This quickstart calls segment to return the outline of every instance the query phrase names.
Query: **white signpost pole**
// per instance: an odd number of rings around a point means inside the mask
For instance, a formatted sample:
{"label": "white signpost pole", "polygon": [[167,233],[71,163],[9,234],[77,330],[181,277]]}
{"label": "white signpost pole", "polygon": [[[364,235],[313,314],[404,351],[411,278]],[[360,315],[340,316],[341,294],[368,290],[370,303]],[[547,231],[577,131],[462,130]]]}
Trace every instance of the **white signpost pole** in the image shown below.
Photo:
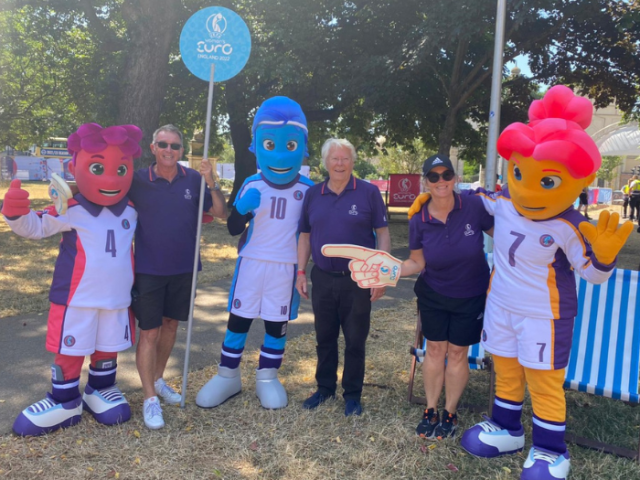
{"label": "white signpost pole", "polygon": [[[214,85],[214,75],[220,82],[231,78],[241,71],[248,60],[251,48],[251,39],[249,31],[243,20],[233,11],[223,7],[208,7],[197,12],[189,18],[182,30],[180,38],[180,50],[183,61],[191,73],[204,80],[209,82],[203,160],[208,160]],[[192,283],[191,298],[188,321],[183,374],[181,408],[185,408],[189,367],[189,362],[193,324],[193,315],[197,282],[204,198],[206,190],[204,176],[201,179]]]}

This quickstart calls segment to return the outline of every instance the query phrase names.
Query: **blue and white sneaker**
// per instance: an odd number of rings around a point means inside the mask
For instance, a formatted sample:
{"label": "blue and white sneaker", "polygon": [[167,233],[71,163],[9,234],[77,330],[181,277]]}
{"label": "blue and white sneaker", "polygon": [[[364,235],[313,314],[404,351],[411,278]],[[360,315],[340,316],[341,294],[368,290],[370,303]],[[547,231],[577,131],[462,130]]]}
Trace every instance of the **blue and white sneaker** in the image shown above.
{"label": "blue and white sneaker", "polygon": [[129,404],[120,391],[115,385],[101,389],[95,389],[87,384],[83,396],[83,402],[86,409],[93,415],[97,422],[106,425],[111,425],[123,423],[129,420],[131,416],[131,412]]}
{"label": "blue and white sneaker", "polygon": [[524,464],[521,476],[521,480],[563,480],[567,479],[570,468],[570,458],[568,450],[565,453],[561,454],[538,447],[533,446],[529,451],[527,458]]}
{"label": "blue and white sneaker", "polygon": [[26,436],[28,435],[35,436],[43,435],[54,431],[60,428],[65,428],[77,424],[81,419],[83,406],[81,396],[68,402],[60,403],[53,398],[48,392],[46,398],[33,404],[22,411],[16,419],[13,425],[13,430],[17,435]]}
{"label": "blue and white sneaker", "polygon": [[462,447],[469,453],[478,457],[489,458],[497,457],[503,455],[515,453],[523,450],[525,441],[524,436],[524,430],[522,426],[517,430],[508,430],[501,427],[484,415],[485,421],[477,424],[464,432],[460,442]]}

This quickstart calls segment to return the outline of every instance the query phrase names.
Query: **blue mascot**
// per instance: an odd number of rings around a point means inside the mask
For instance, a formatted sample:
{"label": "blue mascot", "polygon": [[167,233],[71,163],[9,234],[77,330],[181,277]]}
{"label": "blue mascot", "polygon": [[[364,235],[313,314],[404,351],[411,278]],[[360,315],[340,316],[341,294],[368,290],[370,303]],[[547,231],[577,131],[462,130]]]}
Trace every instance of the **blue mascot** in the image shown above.
{"label": "blue mascot", "polygon": [[238,194],[228,221],[229,232],[233,235],[242,234],[238,247],[239,255],[229,297],[228,309],[230,313],[217,374],[203,386],[196,397],[196,405],[205,408],[216,407],[240,392],[242,387],[239,366],[249,330],[254,318],[260,316],[265,324],[265,334],[256,375],[256,392],[263,408],[278,409],[288,406],[287,394],[277,375],[284,354],[288,321],[296,319],[298,314],[299,295],[295,287],[297,268],[297,234],[303,199],[312,182],[298,174],[304,158],[308,156],[307,144],[308,132],[306,119],[299,104],[286,97],[274,97],[265,101],[257,111],[252,128],[253,139],[250,151],[255,153],[260,172],[246,179]]}

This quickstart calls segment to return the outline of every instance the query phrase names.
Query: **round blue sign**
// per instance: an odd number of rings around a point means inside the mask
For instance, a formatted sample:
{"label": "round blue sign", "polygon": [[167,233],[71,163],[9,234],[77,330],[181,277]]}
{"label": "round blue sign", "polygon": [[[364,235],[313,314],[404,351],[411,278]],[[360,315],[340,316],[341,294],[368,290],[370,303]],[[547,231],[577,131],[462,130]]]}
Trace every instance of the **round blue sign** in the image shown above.
{"label": "round blue sign", "polygon": [[215,64],[215,82],[227,80],[233,77],[242,70],[249,58],[251,47],[251,39],[249,29],[241,17],[231,10],[223,7],[208,7],[197,12],[189,18],[182,30],[180,38],[180,50],[183,61],[191,73],[203,80],[210,81],[211,63]]}

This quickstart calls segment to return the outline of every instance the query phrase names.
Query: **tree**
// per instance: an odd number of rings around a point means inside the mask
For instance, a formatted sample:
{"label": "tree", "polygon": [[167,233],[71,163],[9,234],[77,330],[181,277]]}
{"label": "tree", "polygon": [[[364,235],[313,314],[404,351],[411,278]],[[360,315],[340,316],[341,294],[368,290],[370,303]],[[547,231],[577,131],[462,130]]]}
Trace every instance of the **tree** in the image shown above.
{"label": "tree", "polygon": [[597,172],[596,175],[599,180],[601,180],[607,184],[611,183],[614,177],[615,170],[623,163],[623,158],[618,156],[604,156],[602,159],[602,163],[600,168]]}

